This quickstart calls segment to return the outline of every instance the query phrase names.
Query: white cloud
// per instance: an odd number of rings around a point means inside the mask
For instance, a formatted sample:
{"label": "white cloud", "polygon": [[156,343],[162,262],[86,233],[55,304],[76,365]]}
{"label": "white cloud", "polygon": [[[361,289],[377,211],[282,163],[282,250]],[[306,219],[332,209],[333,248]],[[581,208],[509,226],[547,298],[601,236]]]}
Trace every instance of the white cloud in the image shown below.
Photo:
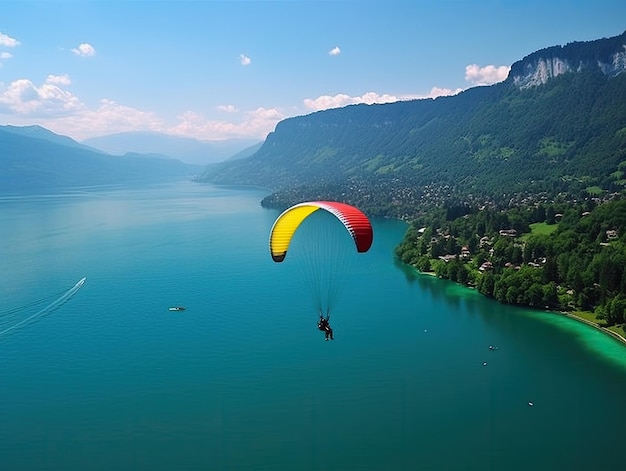
{"label": "white cloud", "polygon": [[0,34],[0,46],[10,47],[14,47],[20,44],[21,43],[17,40],[5,34],[1,33]]}
{"label": "white cloud", "polygon": [[334,48],[329,51],[329,55],[334,56],[336,56],[340,54],[341,52],[340,48],[337,46],[334,47]]}
{"label": "white cloud", "polygon": [[[389,102],[397,101],[396,97],[386,96],[387,98],[383,101],[382,97],[372,92],[370,92],[356,98],[346,94],[338,94],[333,96],[327,95],[323,95],[313,99],[305,99],[304,104],[307,109],[317,111],[326,109],[342,107],[347,105],[360,103]],[[376,101],[377,97],[381,101]]]}
{"label": "white cloud", "polygon": [[441,96],[453,95],[459,93],[463,89],[456,89],[456,90],[433,87],[428,95],[404,95],[398,96],[386,94],[379,94],[375,92],[369,92],[359,96],[352,96],[345,94],[338,94],[333,96],[325,95],[312,99],[305,99],[304,104],[307,109],[316,111],[347,106],[347,105],[364,103],[367,104],[377,104],[388,103],[418,99],[433,98]]}
{"label": "white cloud", "polygon": [[247,113],[246,114],[249,120],[256,121],[276,121],[284,118],[284,116],[278,109],[274,108],[266,108],[260,107],[255,110]]}
{"label": "white cloud", "polygon": [[91,45],[87,43],[82,43],[76,48],[71,49],[71,50],[75,55],[84,57],[93,56],[96,54],[95,48]]}
{"label": "white cloud", "polygon": [[49,75],[46,79],[46,83],[51,84],[58,85],[62,85],[66,86],[71,84],[71,80],[69,76],[66,74],[62,75]]}
{"label": "white cloud", "polygon": [[204,140],[216,140],[229,138],[248,137],[255,137],[262,139],[266,137],[269,132],[273,131],[277,123],[286,117],[279,110],[271,108],[261,108],[249,112],[241,113],[239,121],[229,121],[209,120],[196,112],[188,111],[178,117],[179,122],[174,126],[167,129],[168,133],[185,137],[191,137]]}
{"label": "white cloud", "polygon": [[251,61],[250,57],[249,57],[244,54],[240,54],[240,57],[241,65],[246,66],[250,64],[251,62]]}
{"label": "white cloud", "polygon": [[[15,47],[21,43],[13,38],[7,35],[0,32],[0,47]],[[11,53],[4,51],[0,51],[0,61],[9,59],[13,57]],[[0,62],[0,67],[2,67],[2,62]]]}
{"label": "white cloud", "polygon": [[145,131],[166,132],[165,127],[161,120],[153,113],[139,110],[120,104],[108,99],[101,99],[96,109],[89,109],[85,107],[77,112],[58,119],[40,122],[42,125],[60,134],[68,135],[76,139],[80,139],[128,131]]}
{"label": "white cloud", "polygon": [[442,96],[450,96],[455,95],[463,91],[463,88],[452,89],[436,87],[433,87],[430,92],[427,96],[419,96],[415,98],[436,98]]}
{"label": "white cloud", "polygon": [[39,124],[58,133],[78,139],[131,130],[150,130],[164,132],[165,126],[154,114],[118,104],[111,100],[102,99],[96,109],[90,109],[70,92],[60,87],[72,83],[68,75],[55,76],[51,74],[43,85],[38,86],[26,79],[16,80],[4,88],[0,82],[0,114],[10,115],[12,122],[28,125]]}
{"label": "white cloud", "polygon": [[[316,111],[347,106],[347,105],[363,103],[369,104],[382,103],[387,103],[417,99],[436,98],[442,96],[448,96],[455,95],[463,91],[463,88],[452,89],[439,87],[433,87],[427,95],[402,95],[398,96],[387,94],[379,94],[375,92],[369,92],[359,96],[352,96],[345,94],[338,94],[333,96],[327,95],[323,95],[316,98],[308,98],[304,100],[304,105],[306,109]],[[481,67],[475,64],[466,66],[465,79],[474,86],[479,85],[488,85],[505,80],[509,73],[510,67],[504,66],[497,67],[492,65]]]}
{"label": "white cloud", "polygon": [[506,79],[511,68],[507,66],[499,66],[489,65],[482,67],[476,64],[472,64],[467,66],[466,65],[465,80],[474,85],[489,85],[500,82]]}
{"label": "white cloud", "polygon": [[29,80],[25,79],[21,79],[13,82],[4,88],[0,89],[0,111],[23,116],[40,117],[58,117],[74,113],[80,110],[84,109],[84,105],[73,95],[69,92],[60,88],[52,83],[45,83],[38,87]]}
{"label": "white cloud", "polygon": [[238,111],[238,109],[233,105],[219,105],[217,108],[218,110],[229,113],[234,113]]}
{"label": "white cloud", "polygon": [[188,111],[177,117],[174,123],[167,124],[154,113],[133,108],[108,99],[101,99],[96,108],[90,108],[70,92],[62,88],[72,83],[69,75],[49,75],[44,83],[39,86],[26,79],[16,80],[5,87],[0,81],[0,115],[9,116],[12,123],[19,125],[27,125],[38,124],[58,133],[80,139],[127,131],[151,131],[209,140],[243,137],[265,138],[285,116],[280,110],[272,108],[258,108],[252,111],[240,113],[234,105],[225,105],[218,108],[230,114],[229,121],[208,119],[197,113]]}
{"label": "white cloud", "polygon": [[164,129],[161,120],[157,118],[154,113],[138,110],[134,108],[116,103],[115,101],[107,99],[101,99],[98,108],[94,111],[90,111],[89,115],[93,122],[108,129],[114,127],[116,131],[132,129],[135,130],[155,130]]}
{"label": "white cloud", "polygon": [[0,52],[0,67],[2,67],[2,60],[6,60],[11,58],[13,57],[12,54],[11,54],[7,52]]}

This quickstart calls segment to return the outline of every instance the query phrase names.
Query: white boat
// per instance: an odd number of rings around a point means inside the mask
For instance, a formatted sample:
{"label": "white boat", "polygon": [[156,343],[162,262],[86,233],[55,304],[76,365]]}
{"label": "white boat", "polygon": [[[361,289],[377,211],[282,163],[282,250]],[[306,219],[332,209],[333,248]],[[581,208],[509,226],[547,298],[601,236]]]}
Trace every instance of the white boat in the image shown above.
{"label": "white boat", "polygon": [[183,311],[187,308],[180,306],[174,306],[169,308],[169,311]]}

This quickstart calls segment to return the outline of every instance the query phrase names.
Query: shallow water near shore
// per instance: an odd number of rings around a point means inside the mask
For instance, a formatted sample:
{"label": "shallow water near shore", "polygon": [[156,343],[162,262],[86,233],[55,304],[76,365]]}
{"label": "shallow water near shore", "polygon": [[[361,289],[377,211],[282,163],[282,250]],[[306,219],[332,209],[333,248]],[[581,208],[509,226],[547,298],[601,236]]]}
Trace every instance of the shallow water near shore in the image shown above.
{"label": "shallow water near shore", "polygon": [[[0,274],[1,312],[17,318],[38,312],[20,307],[71,288],[82,276],[88,279],[67,303],[0,338],[0,456],[3,470],[201,469],[274,470],[361,469],[506,470],[619,469],[624,461],[611,437],[620,437],[626,420],[626,347],[604,333],[564,316],[501,305],[459,285],[417,274],[392,258],[407,226],[399,221],[375,220],[373,249],[357,258],[332,317],[336,340],[324,343],[308,293],[294,265],[273,263],[268,252],[268,233],[278,212],[261,208],[262,190],[223,188],[183,182],[140,188],[89,188],[51,195],[0,197],[0,255],[5,269]],[[185,312],[168,311],[174,305],[186,306]]]}

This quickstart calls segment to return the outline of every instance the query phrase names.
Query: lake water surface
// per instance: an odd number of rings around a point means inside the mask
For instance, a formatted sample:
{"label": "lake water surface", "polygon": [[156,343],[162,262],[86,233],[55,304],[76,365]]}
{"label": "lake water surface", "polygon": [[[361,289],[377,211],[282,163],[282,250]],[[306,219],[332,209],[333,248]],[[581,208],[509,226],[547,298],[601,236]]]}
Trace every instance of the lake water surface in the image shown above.
{"label": "lake water surface", "polygon": [[[626,422],[626,347],[599,331],[562,316],[501,305],[457,285],[415,273],[394,260],[393,251],[405,232],[404,222],[375,219],[373,249],[357,258],[332,317],[336,340],[327,343],[316,327],[316,313],[294,265],[273,263],[268,253],[268,233],[279,212],[261,208],[262,190],[221,188],[182,182],[142,188],[96,188],[46,195],[0,197],[0,332],[34,315],[32,321],[0,335],[0,468],[4,470],[349,470],[623,470],[624,426]],[[67,303],[49,312],[44,308],[84,276],[88,281]],[[169,312],[173,305],[187,306],[184,312]]]}

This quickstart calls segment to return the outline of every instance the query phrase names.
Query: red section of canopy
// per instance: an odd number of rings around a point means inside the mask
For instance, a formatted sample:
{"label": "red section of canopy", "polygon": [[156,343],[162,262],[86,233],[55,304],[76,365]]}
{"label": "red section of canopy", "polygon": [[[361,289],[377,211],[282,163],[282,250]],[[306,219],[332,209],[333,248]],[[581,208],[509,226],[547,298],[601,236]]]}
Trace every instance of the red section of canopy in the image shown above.
{"label": "red section of canopy", "polygon": [[318,205],[322,208],[334,214],[345,226],[350,233],[355,243],[358,252],[367,252],[371,246],[373,241],[373,231],[369,220],[366,215],[357,208],[344,203],[328,201],[316,201],[308,204]]}

